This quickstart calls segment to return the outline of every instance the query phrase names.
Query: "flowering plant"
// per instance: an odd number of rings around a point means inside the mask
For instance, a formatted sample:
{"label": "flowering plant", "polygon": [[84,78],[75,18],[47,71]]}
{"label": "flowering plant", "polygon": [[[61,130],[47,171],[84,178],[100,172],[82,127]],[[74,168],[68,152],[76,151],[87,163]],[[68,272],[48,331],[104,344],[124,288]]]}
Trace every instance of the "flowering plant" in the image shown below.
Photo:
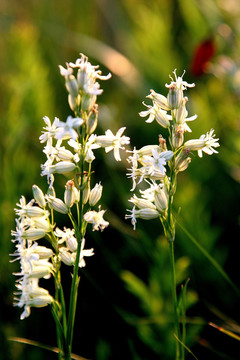
{"label": "flowering plant", "polygon": [[[71,360],[71,356],[73,333],[79,281],[79,269],[86,265],[85,258],[94,255],[94,249],[85,249],[85,237],[88,224],[92,225],[92,231],[103,231],[110,223],[103,218],[106,210],[102,210],[99,204],[102,194],[103,187],[100,182],[92,186],[92,164],[95,158],[94,150],[104,147],[106,152],[113,150],[116,161],[121,161],[120,152],[129,141],[128,137],[123,135],[125,128],[120,128],[115,136],[109,129],[104,135],[98,136],[94,134],[98,121],[98,113],[97,96],[101,94],[102,90],[97,80],[108,80],[112,75],[103,76],[97,66],[92,66],[87,57],[82,54],[80,58],[74,63],[67,63],[66,68],[59,66],[61,75],[65,78],[65,85],[68,92],[68,103],[75,116],[68,116],[66,122],[61,121],[56,117],[52,123],[47,116],[43,117],[45,124],[40,139],[41,144],[45,144],[43,151],[47,158],[45,163],[41,165],[41,176],[47,176],[48,188],[46,194],[36,185],[32,185],[33,198],[29,203],[22,195],[15,211],[17,216],[16,221],[16,230],[12,234],[16,249],[13,255],[20,263],[21,270],[17,274],[15,301],[15,305],[23,309],[21,319],[28,317],[32,307],[42,307],[50,305],[56,325],[57,338],[59,351],[59,359]],[[74,268],[73,272],[69,304],[68,310],[65,304],[65,296],[61,281],[61,263]],[[54,183],[56,174],[63,174],[67,179],[62,199],[55,194]],[[57,227],[54,216],[56,212],[68,216],[73,228]],[[49,291],[39,285],[39,279],[48,279],[54,277],[55,287],[55,294],[51,295]],[[39,241],[44,238],[48,240],[48,246],[39,245]]]}
{"label": "flowering plant", "polygon": [[[203,157],[203,152],[209,155],[217,152],[216,148],[220,146],[212,128],[206,135],[201,135],[199,139],[192,139],[184,142],[184,136],[185,132],[192,133],[188,123],[197,119],[197,114],[188,118],[188,112],[186,106],[188,98],[184,96],[183,91],[187,89],[195,86],[195,84],[189,84],[183,80],[183,75],[177,78],[176,69],[173,73],[175,78],[171,78],[171,83],[165,85],[169,90],[167,97],[157,93],[152,89],[147,98],[153,101],[151,106],[143,103],[148,109],[139,113],[141,117],[148,117],[146,121],[148,123],[155,121],[162,127],[168,129],[168,142],[159,134],[159,144],[153,145],[146,145],[138,150],[135,147],[128,158],[131,167],[127,175],[132,179],[133,184],[131,192],[139,188],[139,195],[134,194],[129,200],[133,205],[133,209],[127,211],[126,219],[130,219],[134,229],[136,228],[137,219],[151,220],[157,218],[161,221],[169,246],[172,280],[172,296],[174,308],[176,347],[176,359],[184,359],[185,335],[185,329],[181,329],[180,324],[179,304],[176,289],[175,265],[174,256],[175,226],[176,221],[173,210],[173,201],[177,186],[177,177],[178,173],[186,170],[191,161],[191,155],[193,151],[197,151],[199,157]],[[145,187],[138,185],[143,183],[147,186]]]}

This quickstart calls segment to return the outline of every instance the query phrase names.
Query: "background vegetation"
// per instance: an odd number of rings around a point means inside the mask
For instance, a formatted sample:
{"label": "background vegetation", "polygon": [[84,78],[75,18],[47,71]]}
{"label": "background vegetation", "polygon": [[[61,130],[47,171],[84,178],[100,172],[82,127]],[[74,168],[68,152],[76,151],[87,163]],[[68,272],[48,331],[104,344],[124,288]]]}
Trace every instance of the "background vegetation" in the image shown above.
{"label": "background vegetation", "polygon": [[[192,126],[194,137],[198,137],[213,127],[220,141],[219,155],[199,159],[195,157],[186,172],[180,175],[175,206],[181,208],[181,223],[223,267],[233,281],[239,287],[239,265],[240,133],[240,72],[239,63],[240,41],[240,5],[238,0],[90,0],[44,0],[0,1],[0,62],[1,66],[0,81],[0,159],[1,163],[0,188],[1,211],[0,272],[0,360],[56,359],[56,355],[48,351],[10,341],[9,337],[24,337],[52,346],[56,345],[54,324],[48,308],[33,310],[29,319],[19,321],[19,309],[12,308],[12,294],[15,280],[11,273],[17,270],[17,263],[9,264],[9,254],[14,251],[10,238],[10,230],[15,227],[13,209],[22,194],[31,199],[31,186],[35,183],[46,190],[45,179],[40,178],[40,164],[45,160],[38,140],[43,124],[42,117],[46,115],[53,119],[56,115],[63,121],[69,113],[65,88],[57,66],[76,59],[80,52],[86,53],[93,64],[100,64],[104,74],[111,70],[113,75],[111,80],[103,84],[104,92],[100,99],[100,133],[109,128],[116,130],[121,126],[127,126],[126,135],[131,137],[132,145],[137,147],[158,142],[158,124],[147,125],[138,114],[143,109],[142,102],[151,89],[166,94],[165,83],[169,82],[168,75],[176,68],[179,75],[186,69],[185,80],[197,83],[188,93],[190,115],[198,113],[198,119]],[[168,251],[159,221],[139,221],[137,232],[123,219],[131,185],[125,175],[127,163],[116,164],[111,159],[100,155],[95,170],[96,181],[101,180],[104,187],[103,201],[108,209],[106,217],[112,225],[103,234],[89,233],[89,245],[94,247],[96,255],[87,261],[87,266],[82,273],[73,352],[86,358],[101,360],[120,359],[139,360],[172,359],[174,351],[172,332]],[[179,285],[188,279],[187,344],[199,359],[239,359],[239,342],[208,325],[209,321],[239,333],[239,296],[178,226],[176,242],[176,253]],[[66,270],[65,287],[69,286],[69,274]]]}

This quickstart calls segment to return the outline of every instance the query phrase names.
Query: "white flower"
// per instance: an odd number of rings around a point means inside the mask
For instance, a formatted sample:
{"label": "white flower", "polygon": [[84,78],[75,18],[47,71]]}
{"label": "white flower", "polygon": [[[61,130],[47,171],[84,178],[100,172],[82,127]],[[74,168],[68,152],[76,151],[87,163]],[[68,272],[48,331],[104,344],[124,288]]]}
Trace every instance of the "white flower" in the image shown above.
{"label": "white flower", "polygon": [[14,296],[14,306],[24,307],[24,310],[20,318],[22,320],[28,317],[31,311],[31,307],[42,307],[46,306],[54,301],[53,297],[49,293],[46,289],[39,287],[38,283],[39,281],[37,278],[29,279],[24,278],[18,282],[16,286],[18,290],[15,294],[21,296],[18,298]]}
{"label": "white flower", "polygon": [[68,250],[72,251],[72,252],[77,250],[78,243],[74,235],[75,235],[75,233],[74,229],[70,229],[65,227],[63,231],[58,228],[55,229],[54,233],[57,237],[59,239],[58,242],[59,244],[66,243]]}
{"label": "white flower", "polygon": [[183,90],[187,90],[187,87],[192,87],[196,85],[194,84],[188,84],[187,82],[183,81],[183,78],[185,71],[181,77],[177,77],[176,72],[176,68],[173,73],[175,77],[175,81],[170,77],[172,81],[171,81],[170,85],[166,84],[165,86],[169,88],[169,92],[167,98],[168,103],[169,107],[171,110],[178,109],[181,105],[184,99],[183,94]]}
{"label": "white flower", "polygon": [[56,139],[68,139],[73,138],[71,139],[76,140],[78,138],[78,134],[76,130],[74,129],[80,127],[83,123],[84,122],[83,119],[79,118],[73,118],[72,116],[68,116],[66,122],[61,122],[63,121],[58,120],[57,125],[57,130],[55,136]]}
{"label": "white flower", "polygon": [[100,210],[100,207],[98,212],[94,211],[90,211],[84,214],[84,220],[87,222],[92,224],[93,226],[93,231],[98,230],[99,230],[103,231],[109,224],[109,222],[105,221],[103,218],[103,216],[106,211],[107,210]]}
{"label": "white flower", "polygon": [[110,73],[109,74],[105,76],[101,75],[102,74],[100,70],[95,70],[98,69],[98,66],[93,66],[89,61],[88,63],[88,59],[85,55],[81,54],[81,58],[77,59],[75,63],[70,62],[69,65],[73,68],[78,68],[78,79],[79,85],[83,88],[90,82],[94,83],[96,79],[105,80],[107,80],[112,77]]}
{"label": "white flower", "polygon": [[165,165],[167,164],[167,160],[168,161],[172,158],[173,154],[173,152],[171,151],[166,151],[160,152],[156,149],[153,149],[152,152],[152,156],[143,156],[141,160],[142,165],[151,167],[149,169],[149,174],[152,175],[153,175],[159,171],[163,175],[165,175],[166,171]]}
{"label": "white flower", "polygon": [[56,116],[52,125],[50,119],[46,116],[44,116],[43,119],[47,126],[42,128],[47,131],[42,131],[42,135],[39,137],[40,141],[40,143],[43,143],[49,141],[51,142],[52,138],[55,136],[57,129],[57,125],[59,122],[59,120]]}
{"label": "white flower", "polygon": [[155,104],[152,106],[146,105],[143,101],[143,104],[150,110],[143,111],[138,114],[142,117],[144,117],[149,115],[148,119],[146,121],[147,123],[151,123],[155,119],[159,125],[165,128],[166,128],[170,126],[170,124],[169,120],[171,120],[171,116],[166,113],[168,112],[162,109],[156,104]]}
{"label": "white flower", "polygon": [[30,217],[48,217],[49,213],[41,208],[37,206],[33,206],[35,200],[32,200],[27,204],[24,196],[23,195],[20,199],[19,203],[15,204],[21,208],[19,209],[14,209],[17,215],[21,217],[27,216]]}
{"label": "white flower", "polygon": [[96,138],[98,137],[94,134],[92,134],[89,138],[86,144],[85,149],[85,161],[89,163],[91,163],[95,158],[94,154],[92,150],[100,148],[100,145],[96,143]]}
{"label": "white flower", "polygon": [[202,139],[205,141],[205,145],[202,149],[198,150],[198,156],[201,157],[202,157],[202,152],[204,152],[209,155],[211,155],[214,153],[219,153],[214,148],[221,146],[220,145],[218,142],[219,138],[215,138],[214,129],[212,129],[205,135],[201,135],[200,139]]}
{"label": "white flower", "polygon": [[134,194],[132,198],[129,199],[130,203],[131,202],[140,209],[146,208],[150,208],[151,209],[156,210],[156,206],[150,201],[142,198],[139,198]]}
{"label": "white flower", "polygon": [[164,96],[155,92],[155,91],[151,89],[150,91],[150,95],[149,95],[145,98],[150,98],[153,102],[154,103],[160,108],[164,110],[169,110],[169,106],[167,100],[168,99]]}
{"label": "white flower", "polygon": [[33,241],[43,238],[46,234],[46,231],[42,229],[34,228],[29,227],[29,221],[27,221],[27,223],[23,220],[20,221],[16,219],[16,231],[11,231],[11,235],[15,237],[16,238],[11,241],[16,242],[14,241],[23,242],[24,240],[28,240]]}
{"label": "white flower", "polygon": [[168,88],[174,87],[180,90],[185,90],[189,87],[190,88],[194,87],[195,85],[194,83],[190,84],[185,81],[183,81],[183,77],[185,73],[185,70],[181,77],[177,77],[176,72],[176,68],[173,72],[173,73],[175,77],[175,81],[170,77],[172,81],[171,82],[170,84],[166,84],[164,85]]}
{"label": "white flower", "polygon": [[218,142],[219,138],[215,138],[214,129],[212,129],[205,135],[201,135],[199,139],[194,139],[190,140],[185,143],[184,144],[184,149],[188,150],[189,151],[193,150],[198,151],[199,158],[200,157],[202,157],[202,152],[204,152],[209,155],[211,155],[214,153],[219,153],[213,148],[221,146]]}
{"label": "white flower", "polygon": [[116,160],[117,161],[121,161],[119,150],[120,149],[124,149],[123,145],[129,144],[130,142],[130,138],[126,136],[122,136],[123,132],[127,128],[123,127],[117,131],[116,135],[113,134],[111,130],[106,130],[105,135],[99,136],[97,136],[96,140],[96,144],[97,144],[102,147],[104,147],[106,152],[108,152],[112,150],[114,150],[114,156]]}
{"label": "white flower", "polygon": [[93,248],[89,249],[84,249],[85,245],[85,240],[83,237],[81,244],[81,249],[79,263],[79,267],[81,268],[86,266],[86,263],[84,259],[85,256],[93,256],[94,254],[94,250]]}
{"label": "white flower", "polygon": [[135,205],[132,210],[127,209],[128,212],[130,212],[130,214],[126,214],[125,217],[125,219],[131,219],[131,221],[134,231],[136,228],[137,218],[140,218],[146,220],[154,219],[159,217],[159,213],[156,209],[148,208],[142,208],[138,210],[136,210]]}
{"label": "white flower", "polygon": [[72,76],[73,70],[69,65],[70,64],[66,63],[67,67],[67,69],[66,69],[61,65],[59,65],[60,74],[65,77],[69,77],[71,74]]}

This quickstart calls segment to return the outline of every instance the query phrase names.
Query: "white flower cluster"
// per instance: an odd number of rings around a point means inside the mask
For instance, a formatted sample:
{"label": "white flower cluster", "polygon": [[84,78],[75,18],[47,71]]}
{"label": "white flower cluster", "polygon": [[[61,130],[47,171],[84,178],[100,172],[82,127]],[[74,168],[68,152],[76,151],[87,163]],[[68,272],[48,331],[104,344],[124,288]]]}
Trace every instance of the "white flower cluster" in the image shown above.
{"label": "white flower cluster", "polygon": [[[102,76],[97,66],[92,66],[88,60],[83,54],[75,63],[67,63],[66,68],[59,66],[61,75],[64,76],[70,108],[74,111],[74,117],[68,116],[65,123],[55,118],[52,124],[47,116],[43,117],[45,124],[40,139],[41,143],[45,144],[43,151],[48,159],[41,166],[41,176],[47,176],[48,188],[46,195],[37,185],[33,186],[34,199],[27,204],[25,198],[21,198],[16,210],[17,220],[16,231],[12,231],[16,245],[15,257],[20,261],[21,271],[15,275],[21,276],[16,285],[18,292],[19,298],[15,298],[15,305],[25,308],[21,320],[29,315],[31,306],[45,306],[55,301],[48,291],[38,286],[39,279],[48,277],[55,274],[60,268],[61,261],[65,264],[71,266],[77,265],[81,268],[86,265],[84,257],[94,255],[93,249],[85,249],[85,236],[87,225],[91,223],[93,231],[98,230],[103,231],[109,224],[103,217],[105,212],[98,204],[102,194],[102,186],[100,182],[91,187],[92,162],[95,158],[94,150],[103,147],[107,153],[113,150],[116,161],[121,161],[120,149],[124,149],[124,145],[129,144],[130,139],[123,135],[125,127],[120,128],[115,135],[108,129],[104,135],[97,136],[93,133],[97,126],[98,113],[97,98],[102,92],[96,79],[107,80],[112,75]],[[63,200],[57,197],[54,188],[54,174],[63,174],[70,179],[66,182]],[[62,230],[55,225],[53,216],[55,211],[59,213],[68,215],[74,228],[66,228]],[[46,236],[50,244],[50,248],[39,246],[36,241]],[[76,78],[73,72],[77,71]],[[98,209],[94,210],[96,204]]]}
{"label": "white flower cluster", "polygon": [[133,210],[126,210],[131,213],[125,216],[130,219],[135,230],[137,218],[147,219],[162,218],[166,218],[169,199],[169,194],[172,190],[170,185],[171,179],[167,174],[166,165],[168,164],[172,175],[176,176],[177,173],[186,169],[191,161],[189,153],[196,150],[201,158],[203,152],[209,155],[217,152],[215,148],[219,146],[218,140],[215,137],[213,128],[205,135],[201,135],[199,139],[194,139],[184,142],[184,132],[191,132],[188,122],[196,119],[197,115],[189,117],[186,105],[188,98],[184,96],[183,91],[190,87],[194,87],[196,84],[189,84],[181,77],[177,77],[175,69],[174,73],[175,79],[171,79],[171,83],[165,85],[169,90],[167,97],[157,93],[152,89],[147,97],[152,100],[152,105],[147,105],[143,103],[148,109],[139,113],[140,117],[148,117],[146,121],[148,124],[155,120],[161,127],[169,129],[169,142],[170,150],[167,149],[167,141],[160,135],[158,145],[147,145],[138,150],[134,148],[127,160],[132,165],[127,175],[133,182],[132,191],[144,180],[148,187],[146,190],[140,190],[141,197],[133,196],[129,201],[134,204]]}
{"label": "white flower cluster", "polygon": [[[24,307],[24,311],[21,315],[22,320],[30,315],[30,307],[43,307],[54,301],[54,300],[47,290],[39,286],[39,279],[44,278],[49,278],[54,271],[54,268],[52,264],[49,260],[54,254],[52,249],[43,246],[39,246],[36,241],[44,237],[48,233],[52,231],[52,227],[49,220],[49,213],[45,208],[45,206],[41,207],[37,206],[35,200],[31,200],[27,205],[26,200],[23,195],[15,211],[18,216],[16,220],[16,231],[12,231],[13,241],[16,246],[16,250],[13,256],[17,256],[15,260],[20,260],[21,271],[14,274],[20,278],[16,281],[16,286],[19,291],[14,294],[20,296],[15,298],[15,306]],[[44,197],[42,197],[43,201],[45,205]],[[38,187],[37,191],[41,191]]]}

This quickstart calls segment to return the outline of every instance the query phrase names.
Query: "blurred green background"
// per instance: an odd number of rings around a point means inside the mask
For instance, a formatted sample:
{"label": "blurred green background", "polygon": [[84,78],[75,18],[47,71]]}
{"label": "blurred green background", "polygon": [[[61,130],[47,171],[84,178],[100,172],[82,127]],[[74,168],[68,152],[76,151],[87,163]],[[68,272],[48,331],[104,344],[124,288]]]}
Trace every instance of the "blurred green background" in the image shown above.
{"label": "blurred green background", "polygon": [[[176,67],[179,76],[186,70],[185,80],[196,83],[196,87],[187,91],[189,115],[198,114],[198,119],[192,125],[193,133],[186,138],[196,138],[213,128],[220,140],[219,154],[201,159],[194,156],[188,169],[179,176],[175,207],[181,207],[181,220],[186,228],[224,269],[235,284],[239,286],[240,120],[240,4],[238,0],[90,0],[86,1],[62,0],[0,0],[0,100],[0,159],[1,163],[0,190],[1,210],[0,273],[0,360],[57,359],[57,355],[48,351],[10,341],[10,337],[28,338],[51,346],[56,345],[54,324],[48,309],[33,309],[31,316],[23,322],[19,320],[20,310],[12,307],[12,300],[15,280],[11,273],[17,270],[17,263],[9,264],[9,254],[14,251],[9,231],[15,227],[13,210],[22,193],[31,200],[31,187],[34,183],[46,190],[45,179],[40,177],[40,166],[45,160],[38,138],[43,125],[42,117],[46,115],[52,119],[56,116],[63,120],[70,114],[63,80],[57,66],[76,59],[82,51],[93,64],[100,64],[104,74],[112,72],[112,79],[102,84],[104,92],[98,101],[100,105],[99,134],[109,128],[115,131],[122,126],[127,126],[125,135],[131,136],[131,147],[157,143],[160,129],[156,123],[146,124],[138,114],[143,108],[142,102],[151,89],[166,95],[165,83],[169,83],[169,75]],[[89,232],[87,242],[95,251],[95,256],[88,259],[81,280],[73,351],[87,359],[106,360],[114,359],[141,360],[174,359],[174,339],[172,335],[172,313],[167,245],[159,221],[139,221],[136,233],[124,219],[125,210],[129,205],[131,183],[126,177],[127,159],[117,165],[111,156],[98,151],[95,163],[95,181],[101,181],[104,187],[103,207],[108,209],[105,217],[112,225],[101,234]],[[219,273],[178,226],[176,244],[177,274],[179,286],[189,278],[187,305],[187,345],[199,359],[239,359],[240,343],[207,324],[212,322],[231,331],[240,332],[239,297]],[[63,281],[67,289],[70,285],[69,268],[66,267]],[[65,180],[59,177],[59,192]],[[194,358],[188,353],[187,359]]]}

